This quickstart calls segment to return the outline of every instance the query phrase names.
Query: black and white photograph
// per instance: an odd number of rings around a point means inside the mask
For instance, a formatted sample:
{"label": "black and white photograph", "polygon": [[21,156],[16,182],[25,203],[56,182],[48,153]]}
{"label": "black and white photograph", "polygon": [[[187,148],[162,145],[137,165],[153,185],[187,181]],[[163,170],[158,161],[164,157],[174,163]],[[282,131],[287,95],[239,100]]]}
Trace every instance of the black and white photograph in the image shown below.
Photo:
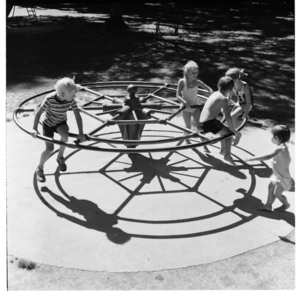
{"label": "black and white photograph", "polygon": [[3,255],[4,274],[2,289],[6,291],[137,291],[273,290],[293,292],[297,290],[295,249],[296,179],[296,110],[295,103],[297,83],[295,72],[295,13],[298,2],[293,0],[229,1],[209,0],[162,2],[89,0],[85,1],[7,0],[3,5],[3,73],[2,86],[5,97],[3,107],[5,119],[3,131],[3,218],[5,241]]}

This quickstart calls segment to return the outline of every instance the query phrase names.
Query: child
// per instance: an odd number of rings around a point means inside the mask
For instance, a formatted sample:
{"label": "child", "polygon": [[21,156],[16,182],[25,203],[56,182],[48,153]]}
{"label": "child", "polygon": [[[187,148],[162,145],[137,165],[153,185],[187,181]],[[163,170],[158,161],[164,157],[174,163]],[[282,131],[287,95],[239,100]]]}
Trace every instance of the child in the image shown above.
{"label": "child", "polygon": [[288,127],[284,125],[276,125],[272,130],[272,141],[277,147],[270,153],[263,156],[256,156],[249,159],[245,159],[245,162],[257,160],[268,160],[273,158],[272,165],[273,173],[270,179],[271,181],[268,188],[268,198],[266,204],[257,209],[259,210],[268,211],[272,211],[272,205],[277,197],[281,201],[283,205],[275,210],[282,212],[286,211],[290,206],[288,202],[286,197],[281,193],[284,191],[289,191],[293,186],[294,182],[291,176],[289,171],[289,167],[291,160],[289,150],[287,144],[290,138],[290,131]]}
{"label": "child", "polygon": [[[40,118],[43,112],[45,111],[42,118],[43,131],[43,135],[50,138],[54,138],[54,132],[57,131],[61,137],[62,142],[68,142],[68,134],[69,128],[67,124],[67,110],[71,107],[74,113],[79,131],[78,139],[83,142],[86,140],[83,131],[81,116],[75,100],[74,99],[79,88],[71,78],[63,78],[58,80],[55,86],[55,92],[51,93],[46,96],[37,110],[34,119],[33,130],[30,134],[35,138],[37,134],[38,124]],[[54,144],[52,143],[46,142],[46,149],[42,152],[39,164],[36,171],[36,177],[39,182],[44,182],[46,181],[43,169],[44,165],[54,148]],[[66,146],[60,144],[57,160],[61,171],[66,171],[67,167],[63,156]]]}
{"label": "child", "polygon": [[[127,92],[130,94],[126,96],[124,100],[124,105],[130,107],[130,111],[125,115],[123,119],[126,120],[132,120],[139,119],[143,120],[148,119],[147,115],[142,112],[142,105],[139,99],[136,95],[137,91],[137,87],[135,85],[131,84],[127,87]],[[142,135],[142,134],[145,124],[133,124],[129,125],[119,125],[120,130],[122,135],[122,138],[126,140],[140,140]],[[138,145],[129,145],[127,147],[135,148]]]}
{"label": "child", "polygon": [[139,109],[143,108],[142,107],[141,103],[139,99],[136,95],[137,91],[137,87],[135,85],[131,84],[127,87],[127,92],[130,94],[126,96],[124,100],[124,104],[130,106],[130,108],[134,110],[138,108]]}
{"label": "child", "polygon": [[[223,77],[219,79],[217,86],[219,90],[210,95],[210,96],[206,102],[200,116],[200,125],[205,133],[210,132],[214,134],[218,134],[223,135],[233,132],[235,134],[235,138],[234,145],[238,144],[238,143],[242,134],[235,130],[230,113],[226,96],[228,96],[232,90],[234,85],[234,81],[229,77]],[[221,149],[220,154],[224,155],[224,160],[234,165],[235,164],[231,156],[231,137],[221,140]],[[228,127],[220,122],[217,118],[218,114],[222,110],[225,116],[228,126]]]}
{"label": "child", "polygon": [[228,69],[225,75],[231,77],[234,81],[234,91],[232,91],[228,97],[228,101],[230,101],[231,100],[233,95],[237,95],[237,102],[233,108],[232,111],[231,115],[233,120],[234,126],[235,127],[239,126],[238,125],[238,116],[242,114],[243,114],[243,117],[249,117],[249,113],[252,108],[253,102],[253,97],[252,92],[250,87],[246,82],[242,80],[243,77],[247,75],[244,71],[244,70],[234,67],[236,68],[232,68]]}
{"label": "child", "polygon": [[[197,79],[198,75],[198,65],[193,61],[188,61],[186,65],[184,66],[183,71],[183,78],[179,80],[177,87],[177,98],[185,105],[185,109],[182,112],[183,117],[185,124],[187,128],[191,129],[191,116],[193,116],[197,129],[200,130],[199,123],[200,113],[200,109],[196,108],[191,108],[190,105],[199,105],[199,98],[197,97],[198,89],[198,85],[205,89],[209,91],[210,95],[213,91],[210,87],[200,80]],[[204,146],[204,151],[209,152],[207,146]]]}

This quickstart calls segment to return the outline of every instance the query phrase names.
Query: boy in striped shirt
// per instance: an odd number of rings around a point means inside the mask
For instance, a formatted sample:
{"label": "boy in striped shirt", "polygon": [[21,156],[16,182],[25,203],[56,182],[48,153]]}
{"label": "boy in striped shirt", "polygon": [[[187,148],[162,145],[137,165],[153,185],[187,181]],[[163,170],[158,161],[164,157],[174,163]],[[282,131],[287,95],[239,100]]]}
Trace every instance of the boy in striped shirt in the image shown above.
{"label": "boy in striped shirt", "polygon": [[[55,131],[61,136],[61,142],[67,142],[68,140],[69,128],[67,124],[67,112],[70,107],[73,110],[79,131],[78,139],[83,143],[86,139],[83,130],[82,120],[76,101],[74,100],[75,96],[79,89],[79,86],[75,84],[73,80],[69,78],[63,78],[58,80],[55,86],[55,92],[51,93],[46,96],[37,110],[34,120],[33,129],[31,135],[35,138],[37,134],[38,123],[42,114],[43,114],[41,121],[43,126],[43,136],[53,138]],[[54,143],[46,142],[46,149],[41,153],[40,161],[36,171],[37,180],[41,183],[46,181],[43,169],[45,163],[54,149]],[[66,171],[67,167],[65,163],[65,159],[63,156],[66,146],[60,144],[57,160],[61,171]]]}

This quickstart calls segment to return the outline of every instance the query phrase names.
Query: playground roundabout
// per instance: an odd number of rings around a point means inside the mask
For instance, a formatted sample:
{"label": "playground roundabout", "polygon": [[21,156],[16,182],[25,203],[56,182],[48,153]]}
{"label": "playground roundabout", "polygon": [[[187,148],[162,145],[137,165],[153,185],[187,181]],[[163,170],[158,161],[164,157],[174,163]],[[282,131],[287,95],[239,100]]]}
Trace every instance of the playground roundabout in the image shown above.
{"label": "playground roundabout", "polygon": [[[255,162],[251,165],[245,163],[243,159],[272,145],[266,131],[245,126],[245,120],[241,126],[243,136],[238,146],[232,147],[232,156],[237,166],[229,165],[221,159],[219,142],[222,138],[185,129],[180,115],[181,107],[172,98],[177,87],[170,85],[133,82],[139,89],[138,96],[145,104],[143,108],[145,120],[124,119],[125,113],[122,104],[126,88],[132,82],[85,84],[77,99],[82,114],[87,141],[82,143],[76,141],[76,124],[72,114],[67,117],[72,141],[67,143],[66,155],[67,172],[60,172],[55,161],[57,150],[53,152],[45,166],[46,183],[37,182],[34,172],[44,143],[48,138],[38,135],[40,140],[35,140],[28,134],[33,124],[34,104],[38,104],[47,92],[38,95],[20,104],[14,111],[15,124],[8,125],[8,203],[8,254],[25,258],[41,263],[76,269],[117,272],[148,271],[179,268],[208,263],[235,256],[278,240],[292,231],[294,227],[294,216],[293,212],[279,213],[269,213],[255,210],[265,201],[268,182],[271,170],[264,162]],[[121,125],[139,126],[143,125],[142,136],[132,139],[129,131],[125,138]],[[211,153],[203,153],[202,145],[207,145]],[[207,95],[200,90],[199,96],[205,102]],[[54,144],[62,144],[54,137]],[[295,205],[291,196],[292,211]],[[255,143],[259,135],[260,145]],[[102,103],[103,98],[110,103]],[[295,192],[287,192],[287,197]],[[20,132],[17,126],[25,132]]]}

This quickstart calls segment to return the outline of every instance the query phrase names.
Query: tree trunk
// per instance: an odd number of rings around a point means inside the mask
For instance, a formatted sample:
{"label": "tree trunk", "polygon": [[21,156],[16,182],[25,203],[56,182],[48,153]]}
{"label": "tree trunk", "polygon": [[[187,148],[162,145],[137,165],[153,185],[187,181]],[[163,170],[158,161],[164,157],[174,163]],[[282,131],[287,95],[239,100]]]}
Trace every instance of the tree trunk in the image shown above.
{"label": "tree trunk", "polygon": [[106,22],[106,26],[107,24],[108,28],[116,30],[123,29],[127,29],[128,27],[128,26],[124,21],[122,14],[122,4],[119,2],[112,2],[111,5],[110,17]]}

